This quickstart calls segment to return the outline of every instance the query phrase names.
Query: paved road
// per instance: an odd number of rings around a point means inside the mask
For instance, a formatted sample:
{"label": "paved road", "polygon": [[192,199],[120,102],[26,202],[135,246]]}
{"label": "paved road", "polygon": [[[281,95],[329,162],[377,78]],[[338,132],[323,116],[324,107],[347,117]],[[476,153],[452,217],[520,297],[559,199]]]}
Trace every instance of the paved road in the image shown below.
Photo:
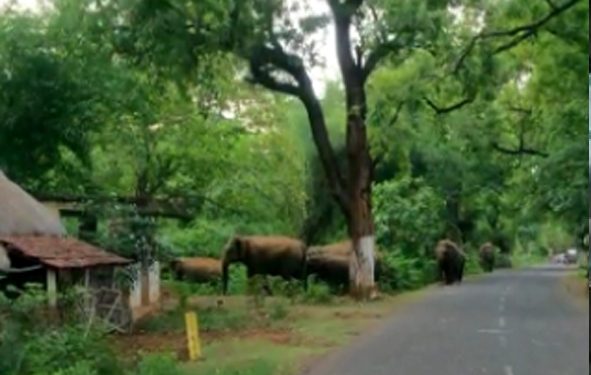
{"label": "paved road", "polygon": [[436,288],[420,301],[397,313],[375,331],[358,339],[354,344],[335,353],[309,371],[309,375],[467,375],[477,374],[506,375],[589,375],[589,327],[588,310],[576,304],[563,290],[559,281],[568,271],[561,266],[547,266],[518,271],[497,271],[493,274],[466,281],[460,286]]}

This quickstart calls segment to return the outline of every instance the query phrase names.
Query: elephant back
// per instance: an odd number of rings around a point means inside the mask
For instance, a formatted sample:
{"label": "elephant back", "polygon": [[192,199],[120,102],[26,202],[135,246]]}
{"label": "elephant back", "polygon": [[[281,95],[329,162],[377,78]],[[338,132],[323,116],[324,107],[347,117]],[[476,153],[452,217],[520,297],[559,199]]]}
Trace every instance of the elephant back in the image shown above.
{"label": "elephant back", "polygon": [[437,260],[443,260],[447,256],[460,256],[465,258],[464,252],[452,241],[448,239],[444,239],[439,241],[436,246],[435,251],[435,256]]}
{"label": "elephant back", "polygon": [[221,274],[222,266],[220,260],[214,258],[204,257],[184,257],[175,259],[173,269],[179,274],[189,276],[200,279],[206,279],[219,277]]}
{"label": "elephant back", "polygon": [[491,242],[487,242],[481,246],[479,252],[481,257],[485,258],[489,258],[493,256],[494,256],[494,246]]}

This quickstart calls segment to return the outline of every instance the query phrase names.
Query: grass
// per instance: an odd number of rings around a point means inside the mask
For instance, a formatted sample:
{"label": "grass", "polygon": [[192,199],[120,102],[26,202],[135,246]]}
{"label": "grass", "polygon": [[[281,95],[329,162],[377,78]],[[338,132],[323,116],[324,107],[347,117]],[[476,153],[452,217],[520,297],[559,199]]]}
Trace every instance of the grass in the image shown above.
{"label": "grass", "polygon": [[278,331],[255,330],[248,335],[235,337],[228,337],[204,346],[204,359],[193,363],[184,363],[182,367],[186,375],[199,373],[226,375],[292,375],[300,372],[306,363],[325,354],[331,349],[345,344],[395,310],[421,295],[422,291],[416,291],[393,297],[388,296],[378,301],[360,304],[346,298],[341,298],[330,305],[308,304],[291,304],[286,300],[275,300],[274,303],[283,304],[288,307],[288,314]]}
{"label": "grass", "polygon": [[[370,303],[360,304],[344,297],[334,297],[327,303],[319,303],[325,300],[321,293],[315,292],[309,297],[296,300],[283,297],[256,299],[240,296],[226,296],[221,304],[219,297],[209,296],[192,297],[187,300],[187,308],[198,312],[203,357],[196,362],[180,361],[180,370],[182,374],[235,375],[292,375],[298,373],[310,360],[323,355],[332,348],[345,344],[392,312],[396,308],[404,305],[423,291],[414,291],[394,297],[388,296]],[[186,359],[183,312],[177,305],[169,310],[146,320],[137,328],[143,333],[121,339],[119,346],[127,349],[127,354],[133,356],[135,351],[154,352],[170,351],[182,360]]]}

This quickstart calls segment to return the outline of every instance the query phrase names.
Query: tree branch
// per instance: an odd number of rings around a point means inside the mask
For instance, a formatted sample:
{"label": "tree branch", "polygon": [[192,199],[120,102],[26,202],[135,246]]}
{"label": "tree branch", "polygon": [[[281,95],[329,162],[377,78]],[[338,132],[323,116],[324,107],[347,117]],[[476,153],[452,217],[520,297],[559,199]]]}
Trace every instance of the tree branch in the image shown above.
{"label": "tree branch", "polygon": [[507,30],[503,30],[488,32],[483,32],[478,34],[472,38],[458,59],[452,70],[453,73],[457,73],[462,66],[469,55],[476,46],[479,40],[508,37],[514,37],[510,40],[492,50],[494,55],[508,50],[516,46],[525,40],[535,35],[539,30],[553,19],[574,6],[579,0],[569,0],[560,5],[556,5],[547,1],[551,7],[551,11],[543,17],[538,20],[531,23],[512,28]]}
{"label": "tree branch", "polygon": [[472,95],[454,104],[445,107],[441,107],[437,105],[431,100],[427,97],[423,97],[428,106],[432,108],[438,115],[445,114],[461,108],[468,104],[472,103],[475,99],[475,95]]}
{"label": "tree branch", "polygon": [[[273,41],[271,46],[261,46],[253,51],[249,57],[250,68],[253,82],[260,84],[269,89],[278,92],[298,97],[305,106],[311,128],[313,138],[326,174],[329,186],[340,207],[344,212],[348,212],[349,206],[345,188],[345,184],[327,130],[323,111],[313,89],[312,83],[301,59],[297,56],[285,52],[279,43]],[[298,85],[279,81],[270,75],[273,69],[289,75]]]}
{"label": "tree branch", "polygon": [[388,122],[388,127],[392,127],[398,120],[403,107],[405,105],[405,101],[401,101],[396,108],[395,112],[391,119]]}
{"label": "tree branch", "polygon": [[248,81],[252,83],[257,83],[265,87],[269,90],[285,94],[298,97],[302,94],[298,86],[287,83],[280,82],[271,76],[269,72],[263,69],[259,66],[251,66],[250,70],[253,77]]}
{"label": "tree branch", "polygon": [[522,143],[518,149],[511,149],[501,146],[497,142],[493,142],[492,146],[494,150],[504,154],[513,155],[528,155],[537,156],[541,157],[546,158],[550,156],[548,153],[530,148],[526,148]]}
{"label": "tree branch", "polygon": [[394,51],[402,47],[397,39],[395,39],[388,42],[385,42],[377,46],[374,50],[370,52],[362,69],[362,73],[363,81],[365,82],[376,68],[379,63],[390,54]]}
{"label": "tree branch", "polygon": [[556,9],[556,5],[554,4],[552,0],[546,0],[546,2],[551,8],[552,9]]}
{"label": "tree branch", "polygon": [[361,0],[348,0],[342,4],[340,0],[328,0],[335,21],[336,33],[336,43],[338,60],[344,83],[346,88],[350,88],[359,86],[358,82],[354,81],[359,78],[358,73],[361,69],[355,62],[351,48],[352,45],[350,35],[351,18],[363,1]]}

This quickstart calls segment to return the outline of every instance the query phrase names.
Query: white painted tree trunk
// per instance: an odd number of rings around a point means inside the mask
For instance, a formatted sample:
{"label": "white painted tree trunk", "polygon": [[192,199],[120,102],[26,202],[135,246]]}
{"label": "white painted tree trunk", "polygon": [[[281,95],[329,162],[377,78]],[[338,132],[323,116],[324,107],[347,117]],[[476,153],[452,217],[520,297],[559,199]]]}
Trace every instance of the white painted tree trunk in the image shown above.
{"label": "white painted tree trunk", "polygon": [[374,276],[375,262],[375,237],[373,236],[365,236],[353,242],[355,251],[351,255],[349,274],[351,282],[352,294],[362,299],[370,299],[375,297],[376,292]]}

